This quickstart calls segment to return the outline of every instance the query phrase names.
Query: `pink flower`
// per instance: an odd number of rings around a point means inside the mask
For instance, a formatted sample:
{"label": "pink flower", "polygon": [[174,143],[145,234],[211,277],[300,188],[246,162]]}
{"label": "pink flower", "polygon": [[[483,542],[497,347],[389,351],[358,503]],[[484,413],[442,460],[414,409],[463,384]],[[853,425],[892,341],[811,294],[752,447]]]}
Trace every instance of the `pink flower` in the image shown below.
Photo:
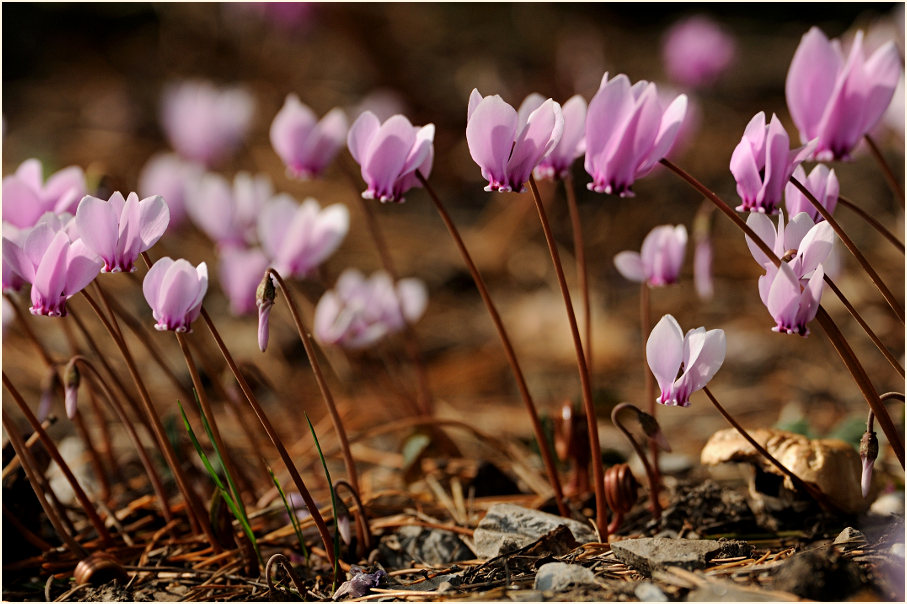
{"label": "pink flower", "polygon": [[189,200],[186,209],[194,224],[222,248],[233,247],[242,247],[256,242],[255,236],[256,224],[267,201],[272,197],[273,187],[269,178],[262,173],[254,177],[245,172],[238,172],[234,178],[232,187],[224,177],[215,173],[207,173],[188,187]]}
{"label": "pink flower", "polygon": [[695,289],[700,300],[707,301],[712,299],[714,291],[712,275],[712,267],[713,251],[710,238],[707,234],[700,237],[696,237],[694,248],[693,273]]}
{"label": "pink flower", "polygon": [[307,277],[328,257],[337,249],[349,230],[349,211],[343,204],[334,204],[323,209],[314,198],[308,198],[298,205],[290,195],[282,194],[271,199],[262,210],[258,224],[258,234],[263,248],[273,267],[283,276]]}
{"label": "pink flower", "polygon": [[552,151],[561,139],[564,128],[564,118],[559,104],[548,98],[531,112],[528,105],[521,115],[497,95],[484,97],[474,88],[468,103],[466,137],[471,157],[479,165],[483,177],[490,182],[484,190],[506,192],[511,191],[522,192],[533,170],[546,154]]}
{"label": "pink flower", "polygon": [[[548,154],[543,157],[534,171],[535,177],[541,179],[545,178],[550,179],[566,177],[573,162],[585,152],[585,123],[587,108],[587,102],[579,95],[574,95],[563,104],[561,108],[564,122],[563,133],[559,141]],[[545,102],[545,98],[537,93],[531,93],[522,103],[518,112],[521,122],[527,120],[530,113],[539,107]]]}
{"label": "pink flower", "polygon": [[[2,291],[5,293],[18,292],[27,283],[20,274],[16,271],[8,253],[4,252],[2,256]],[[19,229],[3,221],[2,228],[2,236],[4,240],[8,240],[11,244],[21,249],[23,247],[25,238],[31,229]],[[8,245],[4,242],[4,248]]]}
{"label": "pink flower", "polygon": [[[809,278],[819,265],[825,262],[834,249],[835,234],[831,226],[825,220],[815,225],[808,214],[801,212],[793,217],[785,227],[783,212],[779,214],[777,230],[769,218],[762,214],[751,214],[747,220],[747,224],[774,252],[779,259],[794,251],[788,263],[798,280]],[[774,268],[774,264],[755,244],[750,238],[746,237],[746,242],[755,260],[769,272]]]}
{"label": "pink flower", "polygon": [[208,276],[207,267],[204,261],[195,268],[185,259],[174,260],[169,257],[162,257],[150,268],[143,282],[143,292],[157,322],[154,327],[159,331],[170,330],[181,332],[191,332],[191,323],[199,316],[203,298],[208,288]]}
{"label": "pink flower", "polygon": [[758,212],[775,215],[781,202],[784,189],[795,169],[813,150],[815,142],[793,150],[789,149],[789,137],[777,117],[773,114],[770,123],[765,125],[765,112],[759,112],[749,122],[739,143],[733,152],[730,163],[730,169],[737,183],[737,191],[743,203],[735,209],[739,211]]}
{"label": "pink flower", "polygon": [[231,248],[223,251],[220,258],[219,271],[219,279],[224,292],[228,298],[230,311],[233,315],[238,316],[250,313],[256,310],[256,290],[268,265],[268,260],[264,253],[258,248],[247,249]]}
{"label": "pink flower", "polygon": [[36,315],[66,316],[65,301],[88,285],[100,271],[103,261],[88,248],[81,239],[73,236],[67,229],[68,225],[55,215],[48,213],[20,239],[22,245],[3,236],[3,250],[4,260],[9,262],[10,268],[25,281],[31,283],[31,313]]}
{"label": "pink flower", "polygon": [[684,256],[688,237],[686,227],[682,225],[675,226],[663,225],[654,228],[644,239],[640,253],[632,251],[623,251],[614,256],[614,264],[623,277],[631,281],[646,282],[652,286],[661,286],[675,283],[678,277]]}
{"label": "pink flower", "polygon": [[863,32],[858,32],[846,59],[838,39],[830,41],[818,27],[812,27],[802,38],[792,60],[787,76],[785,90],[791,117],[799,130],[802,141],[818,139],[814,157],[819,160],[846,159],[863,136],[873,128],[883,115],[892,98],[903,68],[903,62],[894,43],[890,42],[878,49],[867,60],[863,54]]}
{"label": "pink flower", "polygon": [[273,120],[270,130],[271,144],[286,166],[289,174],[294,177],[307,179],[319,176],[336,155],[345,142],[349,127],[347,119],[343,111],[338,108],[332,109],[319,122],[311,109],[300,101],[297,95],[289,93],[283,106]]}
{"label": "pink flower", "polygon": [[669,78],[680,85],[695,88],[707,86],[715,82],[732,64],[736,50],[734,39],[712,20],[702,15],[698,15],[676,22],[666,33],[662,51],[666,72]]}
{"label": "pink flower", "polygon": [[184,221],[186,214],[186,201],[189,196],[188,192],[194,183],[201,178],[204,173],[204,169],[201,165],[182,158],[174,153],[159,153],[150,158],[143,167],[139,176],[138,187],[138,194],[144,198],[154,195],[160,195],[166,200],[170,215],[170,226],[176,227]]}
{"label": "pink flower", "polygon": [[45,212],[72,213],[76,205],[86,192],[85,178],[82,169],[74,166],[63,169],[50,176],[45,183],[42,177],[42,165],[38,159],[29,159],[22,163],[14,174],[4,178],[2,182],[2,219],[17,228],[32,227]]}
{"label": "pink flower", "polygon": [[689,406],[689,398],[692,393],[705,387],[723,363],[726,352],[725,332],[721,329],[707,330],[703,327],[690,330],[685,335],[675,318],[669,314],[663,316],[652,330],[646,344],[646,354],[648,364],[655,377],[661,392],[656,401],[664,405]]}
{"label": "pink flower", "polygon": [[209,166],[232,154],[243,140],[250,126],[254,108],[254,100],[248,92],[239,88],[219,89],[205,81],[185,81],[167,87],[163,95],[162,124],[170,144],[182,156]]}
{"label": "pink flower", "polygon": [[598,193],[618,194],[623,197],[632,196],[631,186],[635,180],[649,173],[670,150],[676,139],[686,112],[687,100],[686,95],[680,95],[665,107],[659,97],[655,84],[643,80],[631,86],[628,77],[622,74],[609,80],[606,72],[597,92],[589,104],[586,120],[586,145],[585,170],[594,179],[587,187]]}
{"label": "pink flower", "polygon": [[426,179],[431,171],[434,153],[433,149],[434,125],[429,124],[420,128],[412,126],[408,119],[401,115],[394,115],[382,124],[372,112],[366,111],[359,116],[348,133],[347,142],[351,155],[361,167],[361,174],[368,187],[361,195],[366,199],[378,199],[382,202],[403,202],[405,192],[416,186],[421,186],[415,175],[417,169]]}
{"label": "pink flower", "polygon": [[[829,213],[833,213],[838,200],[839,185],[835,172],[824,165],[818,163],[807,177],[802,166],[797,166],[793,175],[821,204]],[[788,182],[785,189],[785,202],[789,215],[793,216],[798,213],[807,212],[815,223],[825,220],[813,205],[793,183]]]}
{"label": "pink flower", "polygon": [[779,267],[771,266],[758,282],[760,297],[777,324],[771,329],[776,332],[806,336],[810,333],[806,324],[815,317],[824,287],[824,270],[820,263],[804,286],[790,265],[783,263]]}
{"label": "pink flower", "polygon": [[140,200],[134,191],[125,200],[120,192],[114,192],[107,202],[92,196],[85,196],[78,205],[75,218],[75,226],[85,245],[104,260],[103,272],[131,272],[135,270],[134,264],[140,253],[149,249],[162,237],[169,223],[169,210],[162,196],[153,196]]}
{"label": "pink flower", "polygon": [[341,274],[334,288],[323,295],[316,307],[313,328],[314,335],[321,343],[337,345],[350,349],[362,349],[370,346],[386,336],[402,330],[407,322],[412,323],[423,314],[427,304],[427,292],[424,284],[416,279],[402,279],[394,285],[389,275],[382,271],[375,272],[368,280],[356,269],[348,269]]}

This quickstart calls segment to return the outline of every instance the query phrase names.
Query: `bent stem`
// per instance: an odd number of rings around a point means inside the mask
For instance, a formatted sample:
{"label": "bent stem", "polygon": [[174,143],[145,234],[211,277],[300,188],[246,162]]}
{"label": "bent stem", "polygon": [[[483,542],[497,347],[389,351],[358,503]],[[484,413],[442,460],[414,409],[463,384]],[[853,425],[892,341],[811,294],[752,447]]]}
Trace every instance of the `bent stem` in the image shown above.
{"label": "bent stem", "polygon": [[350,449],[348,437],[319,363],[314,345],[302,319],[291,293],[283,279],[275,269],[269,267],[265,275],[270,275],[278,285],[286,298],[288,307],[307,355],[318,386],[341,444],[341,448],[348,476],[351,483],[358,492],[359,488],[358,476],[355,465]]}
{"label": "bent stem", "polygon": [[366,511],[358,492],[346,481],[341,479],[334,481],[334,489],[343,486],[351,495],[355,502],[357,510],[357,525],[362,551],[367,552],[371,549],[371,534],[368,525]]}
{"label": "bent stem", "polygon": [[903,188],[890,167],[884,158],[883,154],[869,134],[865,134],[864,138],[873,156],[879,164],[883,172],[886,181],[889,187],[903,205],[905,201],[905,194]]}
{"label": "bent stem", "polygon": [[604,477],[595,411],[592,398],[591,386],[573,306],[554,238],[534,177],[530,175],[529,184],[546,240],[564,302],[574,344],[582,390],[584,409],[586,414],[592,458],[594,485],[596,496],[596,522],[603,540],[607,541],[607,514],[604,487]]}
{"label": "bent stem", "polygon": [[852,201],[840,195],[838,197],[838,204],[848,208],[859,216],[871,226],[880,234],[895,246],[902,255],[905,255],[905,245],[881,223]]}
{"label": "bent stem", "polygon": [[323,542],[331,566],[333,569],[336,554],[332,545],[332,539],[323,518],[282,441],[259,403],[247,381],[239,369],[204,307],[202,307],[200,314],[204,321],[241,389],[245,397],[281,458],[315,523]]}
{"label": "bent stem", "polygon": [[77,365],[83,369],[87,369],[92,376],[95,383],[100,386],[107,404],[116,414],[134,445],[160,505],[165,522],[169,525],[173,518],[160,477],[148,455],[131,421],[126,414],[125,410],[108,386],[92,363],[82,355],[75,355],[70,360],[67,368]]}
{"label": "bent stem", "polygon": [[[615,406],[611,413],[612,422],[625,436],[639,457],[644,467],[649,482],[650,492],[650,508],[652,513],[656,520],[660,519],[662,511],[659,499],[660,485],[660,477],[648,460],[643,449],[636,440],[623,425],[619,418],[622,411],[632,409],[639,413],[640,411],[636,406],[629,403],[624,402]],[[657,448],[657,444],[654,439],[649,439],[652,449]]]}
{"label": "bent stem", "polygon": [[20,411],[25,417],[32,429],[38,436],[44,447],[63,474],[73,491],[74,496],[101,539],[105,545],[109,546],[113,545],[113,540],[100,517],[73,473],[56,446],[34,414],[25,402],[21,395],[11,382],[4,371],[2,375],[2,382],[14,400]]}
{"label": "bent stem", "polygon": [[441,218],[453,239],[469,271],[495,327],[504,349],[507,360],[515,379],[518,390],[530,417],[534,433],[550,484],[554,492],[556,503],[560,514],[565,517],[571,516],[564,502],[562,488],[550,448],[529,390],[509,337],[494,303],[491,298],[484,281],[467,248],[456,226],[438,196],[418,169],[415,174],[432,200]]}
{"label": "bent stem", "polygon": [[582,224],[579,214],[572,174],[568,173],[563,180],[574,240],[574,254],[576,261],[576,272],[583,303],[583,319],[585,336],[584,347],[587,368],[591,371],[593,366],[591,307],[588,280],[588,269],[585,256],[584,241],[582,231]]}
{"label": "bent stem", "polygon": [[4,408],[0,414],[2,423],[11,444],[31,486],[35,493],[42,508],[58,535],[71,551],[81,558],[87,555],[86,550],[79,544],[68,530],[54,508],[48,501],[46,495],[50,495],[50,486],[47,485],[48,491],[44,489],[45,480],[37,470],[37,465],[31,452],[25,444],[17,428],[7,414]]}
{"label": "bent stem", "polygon": [[[824,308],[820,305],[816,317],[842,361],[848,369],[870,408],[875,413],[903,468],[904,466],[904,445],[887,411],[881,402],[864,369],[842,334]],[[709,200],[754,242],[759,248],[776,266],[780,266],[781,261],[771,248],[718,196],[687,172],[666,159],[661,159],[660,163],[668,168]]]}
{"label": "bent stem", "polygon": [[712,403],[721,414],[748,443],[761,455],[790,479],[797,489],[802,489],[808,494],[821,506],[835,513],[840,513],[840,509],[814,485],[803,480],[782,464],[754,439],[745,430],[720,404],[708,388],[703,386],[703,390]]}
{"label": "bent stem", "polygon": [[875,270],[833,217],[828,211],[802,183],[792,176],[790,181],[810,202],[819,213],[829,224],[875,285],[900,321],[903,326],[905,322],[904,309],[897,301],[892,293]]}

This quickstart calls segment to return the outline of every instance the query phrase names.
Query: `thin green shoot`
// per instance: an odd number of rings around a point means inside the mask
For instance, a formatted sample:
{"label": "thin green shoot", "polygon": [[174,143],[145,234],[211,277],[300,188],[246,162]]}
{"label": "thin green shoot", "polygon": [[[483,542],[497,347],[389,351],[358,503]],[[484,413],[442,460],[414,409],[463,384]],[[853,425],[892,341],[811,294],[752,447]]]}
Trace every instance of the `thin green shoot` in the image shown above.
{"label": "thin green shoot", "polygon": [[318,452],[329,487],[335,528],[334,535],[334,583],[332,589],[336,590],[337,579],[339,571],[339,561],[340,543],[339,530],[337,525],[338,521],[336,498],[334,488],[326,462],[316,434],[313,426],[306,412],[304,412],[305,417],[311,432],[316,448]]}
{"label": "thin green shoot", "polygon": [[275,485],[278,491],[289,516],[292,525],[302,552],[308,563],[310,554],[305,544],[304,540],[295,511],[291,508],[280,483],[272,469],[268,466],[268,470]]}

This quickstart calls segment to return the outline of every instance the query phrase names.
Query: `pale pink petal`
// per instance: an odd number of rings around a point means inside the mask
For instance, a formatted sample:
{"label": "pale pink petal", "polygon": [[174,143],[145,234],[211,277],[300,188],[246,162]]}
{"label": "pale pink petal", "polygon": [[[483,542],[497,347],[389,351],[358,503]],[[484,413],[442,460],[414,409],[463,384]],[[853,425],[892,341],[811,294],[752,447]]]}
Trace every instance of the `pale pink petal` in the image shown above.
{"label": "pale pink petal", "polygon": [[819,28],[813,26],[802,38],[791,62],[786,79],[785,88],[787,103],[792,118],[800,132],[802,142],[814,138],[825,107],[835,88],[837,76],[843,65],[843,59]]}
{"label": "pale pink petal", "polygon": [[631,281],[638,282],[642,282],[646,280],[646,276],[640,254],[633,251],[622,251],[615,255],[613,260],[616,268],[623,277]]}
{"label": "pale pink petal", "polygon": [[664,315],[651,331],[646,344],[646,355],[648,364],[653,373],[662,392],[668,392],[674,382],[682,362],[683,348],[683,333],[679,325],[672,315]]}
{"label": "pale pink petal", "polygon": [[506,185],[507,179],[507,166],[515,139],[518,120],[517,112],[498,95],[484,97],[471,112],[466,129],[466,138],[471,157],[481,169],[483,177],[489,180],[489,186],[493,187],[498,183]]}
{"label": "pale pink petal", "polygon": [[381,124],[376,115],[369,111],[364,111],[356,120],[350,129],[347,138],[348,147],[351,154],[355,161],[361,165],[366,158],[366,152],[371,140],[380,128]]}

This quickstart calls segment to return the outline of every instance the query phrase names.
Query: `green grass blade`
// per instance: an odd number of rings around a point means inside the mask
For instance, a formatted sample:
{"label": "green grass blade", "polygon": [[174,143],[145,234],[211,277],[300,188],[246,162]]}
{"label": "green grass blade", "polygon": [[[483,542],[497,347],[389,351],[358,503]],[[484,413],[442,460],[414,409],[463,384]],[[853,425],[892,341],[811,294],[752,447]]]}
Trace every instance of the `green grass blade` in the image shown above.
{"label": "green grass blade", "polygon": [[328,468],[319,442],[313,426],[306,412],[304,412],[305,418],[309,427],[320,458],[330,491],[333,518],[335,527],[334,536],[334,583],[334,588],[336,588],[336,581],[339,570],[339,562],[340,542],[339,531],[337,527],[338,518],[335,492]]}
{"label": "green grass blade", "polygon": [[296,514],[289,504],[284,491],[280,483],[272,469],[268,466],[268,470],[275,485],[280,495],[291,522],[302,552],[307,562],[308,562],[310,554],[305,544]]}

